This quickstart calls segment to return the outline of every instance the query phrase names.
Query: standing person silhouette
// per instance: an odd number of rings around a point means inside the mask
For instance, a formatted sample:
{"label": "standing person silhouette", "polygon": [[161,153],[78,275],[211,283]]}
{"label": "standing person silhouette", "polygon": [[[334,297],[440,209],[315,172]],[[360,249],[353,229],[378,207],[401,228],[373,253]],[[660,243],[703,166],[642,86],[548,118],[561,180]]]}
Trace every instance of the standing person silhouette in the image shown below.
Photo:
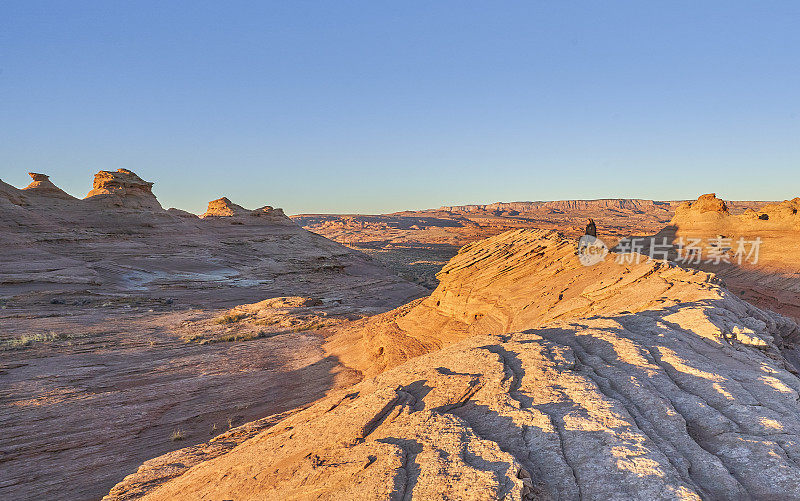
{"label": "standing person silhouette", "polygon": [[585,234],[590,236],[597,237],[597,232],[595,223],[593,219],[589,219],[588,224],[585,230]]}

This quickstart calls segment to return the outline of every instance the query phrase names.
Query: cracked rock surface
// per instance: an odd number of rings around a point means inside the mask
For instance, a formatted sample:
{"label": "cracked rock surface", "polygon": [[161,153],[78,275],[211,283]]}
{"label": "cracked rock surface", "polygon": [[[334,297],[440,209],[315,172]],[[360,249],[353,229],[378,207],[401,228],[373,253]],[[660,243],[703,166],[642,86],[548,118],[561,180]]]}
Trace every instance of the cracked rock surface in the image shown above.
{"label": "cracked rock surface", "polygon": [[283,499],[298,498],[383,499],[410,496],[421,499],[787,499],[800,499],[800,418],[797,401],[800,382],[780,360],[774,360],[758,348],[733,344],[712,333],[711,309],[721,308],[744,324],[747,312],[737,313],[723,306],[691,305],[698,317],[664,319],[690,311],[634,314],[564,323],[512,334],[473,337],[401,365],[301,411],[219,457],[200,464],[149,493],[146,499]]}
{"label": "cracked rock surface", "polygon": [[[488,244],[498,256],[503,243],[496,240],[464,251],[445,268],[451,276],[475,266],[460,295],[449,295],[456,283],[443,281],[431,297],[402,308],[396,320],[415,315],[423,303],[440,301],[434,314],[451,319],[421,330],[409,321],[395,340],[432,340],[418,357],[398,358],[373,371],[377,374],[351,387],[337,391],[204,462],[189,461],[168,476],[144,466],[113,489],[108,499],[419,499],[602,499],[800,499],[800,380],[788,357],[799,326],[789,318],[757,308],[731,294],[712,275],[651,261],[649,270],[616,265],[571,275],[568,252],[562,240],[555,237],[513,232],[505,262],[540,246],[538,258],[517,261],[518,268],[499,267],[500,259],[482,256]],[[543,288],[523,302],[523,286],[558,287],[551,307],[543,307]],[[366,350],[376,338],[364,335],[356,343]],[[484,302],[483,316],[475,320],[476,297]],[[540,306],[538,314],[528,313],[532,303]],[[570,309],[558,305],[572,296]],[[171,464],[182,464],[179,454]]]}

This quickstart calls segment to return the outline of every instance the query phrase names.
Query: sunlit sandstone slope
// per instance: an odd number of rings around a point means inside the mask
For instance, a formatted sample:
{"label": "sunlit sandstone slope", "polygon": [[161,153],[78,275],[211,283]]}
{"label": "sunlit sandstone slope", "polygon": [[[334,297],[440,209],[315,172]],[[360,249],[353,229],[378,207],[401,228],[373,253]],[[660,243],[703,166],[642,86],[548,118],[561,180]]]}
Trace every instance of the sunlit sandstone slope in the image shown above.
{"label": "sunlit sandstone slope", "polygon": [[792,320],[751,305],[727,291],[712,275],[657,261],[628,266],[611,260],[587,269],[578,263],[573,243],[554,234],[518,230],[466,247],[442,272],[442,282],[432,296],[349,333],[352,347],[333,336],[347,363],[375,376],[335,393],[253,437],[225,448],[212,444],[150,462],[110,492],[109,499],[337,499],[800,499],[800,379],[783,354],[792,351],[799,327]]}
{"label": "sunlit sandstone slope", "polygon": [[[290,216],[299,224],[309,230],[367,253],[383,262],[402,276],[433,289],[437,284],[435,275],[446,261],[453,257],[461,246],[514,229],[547,229],[559,231],[570,237],[577,237],[582,234],[589,218],[595,219],[605,242],[612,246],[620,239],[633,234],[652,234],[664,227],[674,215],[676,208],[683,202],[634,199],[597,199],[530,202],[501,202],[489,204],[446,206],[434,209],[375,215],[351,214],[302,214]],[[763,206],[767,202],[745,201],[729,201],[728,206],[734,214]]]}
{"label": "sunlit sandstone slope", "polygon": [[[685,258],[684,265],[712,272],[725,280],[727,287],[752,303],[800,320],[800,207],[800,198],[763,205],[755,209],[748,209],[738,214],[731,211],[730,204],[711,194],[706,194],[691,202],[686,202],[678,207],[670,224],[654,235],[655,240],[645,237],[638,237],[644,252],[649,254],[651,245],[666,242],[671,248],[670,259]],[[676,251],[683,249],[680,256]]]}
{"label": "sunlit sandstone slope", "polygon": [[[358,377],[323,352],[319,322],[298,322],[296,311],[313,318],[352,318],[388,310],[426,293],[423,288],[402,280],[363,254],[300,228],[276,208],[245,209],[224,198],[213,201],[202,218],[176,209],[164,209],[151,191],[152,184],[129,170],[99,171],[86,198],[80,200],[62,191],[43,174],[31,173],[32,183],[22,190],[0,181],[0,499],[97,499],[145,460],[211,438],[246,421],[307,406],[333,388],[351,384]],[[212,342],[243,339],[234,330],[239,324],[214,321],[230,306],[268,300],[270,317],[241,342]],[[214,325],[215,339],[198,338],[197,323]]]}
{"label": "sunlit sandstone slope", "polygon": [[628,255],[621,258],[613,255],[593,266],[583,266],[576,257],[576,242],[557,233],[537,230],[515,230],[465,246],[438,274],[440,284],[430,296],[386,313],[357,322],[328,339],[327,349],[341,358],[345,364],[371,375],[416,356],[475,334],[499,334],[537,327],[552,321],[655,310],[720,298],[713,274],[678,266],[673,263]]}

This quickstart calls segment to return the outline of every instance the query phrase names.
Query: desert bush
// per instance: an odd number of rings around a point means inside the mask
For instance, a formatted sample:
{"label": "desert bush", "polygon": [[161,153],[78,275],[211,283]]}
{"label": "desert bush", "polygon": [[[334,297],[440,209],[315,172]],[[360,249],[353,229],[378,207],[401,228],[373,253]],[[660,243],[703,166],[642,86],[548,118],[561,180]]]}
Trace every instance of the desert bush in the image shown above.
{"label": "desert bush", "polygon": [[230,313],[219,317],[215,319],[215,323],[220,324],[227,324],[234,323],[238,322],[246,317],[248,315],[245,313]]}
{"label": "desert bush", "polygon": [[0,344],[0,350],[8,350],[21,349],[32,346],[36,343],[47,343],[62,340],[66,340],[81,336],[62,334],[56,333],[52,331],[45,332],[47,333],[28,334],[17,337],[4,340]]}

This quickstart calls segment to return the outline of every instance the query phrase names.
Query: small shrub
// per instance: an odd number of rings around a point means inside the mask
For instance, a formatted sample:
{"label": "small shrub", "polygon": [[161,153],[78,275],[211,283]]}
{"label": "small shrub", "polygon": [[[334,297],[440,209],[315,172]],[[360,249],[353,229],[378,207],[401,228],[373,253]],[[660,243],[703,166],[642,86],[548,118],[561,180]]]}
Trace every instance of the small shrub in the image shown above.
{"label": "small shrub", "polygon": [[312,330],[320,329],[325,327],[326,323],[322,321],[315,321],[307,324],[303,324],[292,328],[292,332],[302,332]]}
{"label": "small shrub", "polygon": [[182,430],[178,429],[173,431],[170,437],[171,441],[177,441],[184,440],[186,437],[185,433]]}
{"label": "small shrub", "polygon": [[238,322],[246,317],[248,315],[245,313],[231,313],[219,317],[215,319],[215,323],[220,324],[229,324]]}
{"label": "small shrub", "polygon": [[26,348],[36,343],[45,343],[70,339],[77,336],[54,333],[56,332],[48,331],[50,332],[27,335],[23,335],[19,337],[4,340],[0,345],[0,349],[5,350],[10,350]]}

